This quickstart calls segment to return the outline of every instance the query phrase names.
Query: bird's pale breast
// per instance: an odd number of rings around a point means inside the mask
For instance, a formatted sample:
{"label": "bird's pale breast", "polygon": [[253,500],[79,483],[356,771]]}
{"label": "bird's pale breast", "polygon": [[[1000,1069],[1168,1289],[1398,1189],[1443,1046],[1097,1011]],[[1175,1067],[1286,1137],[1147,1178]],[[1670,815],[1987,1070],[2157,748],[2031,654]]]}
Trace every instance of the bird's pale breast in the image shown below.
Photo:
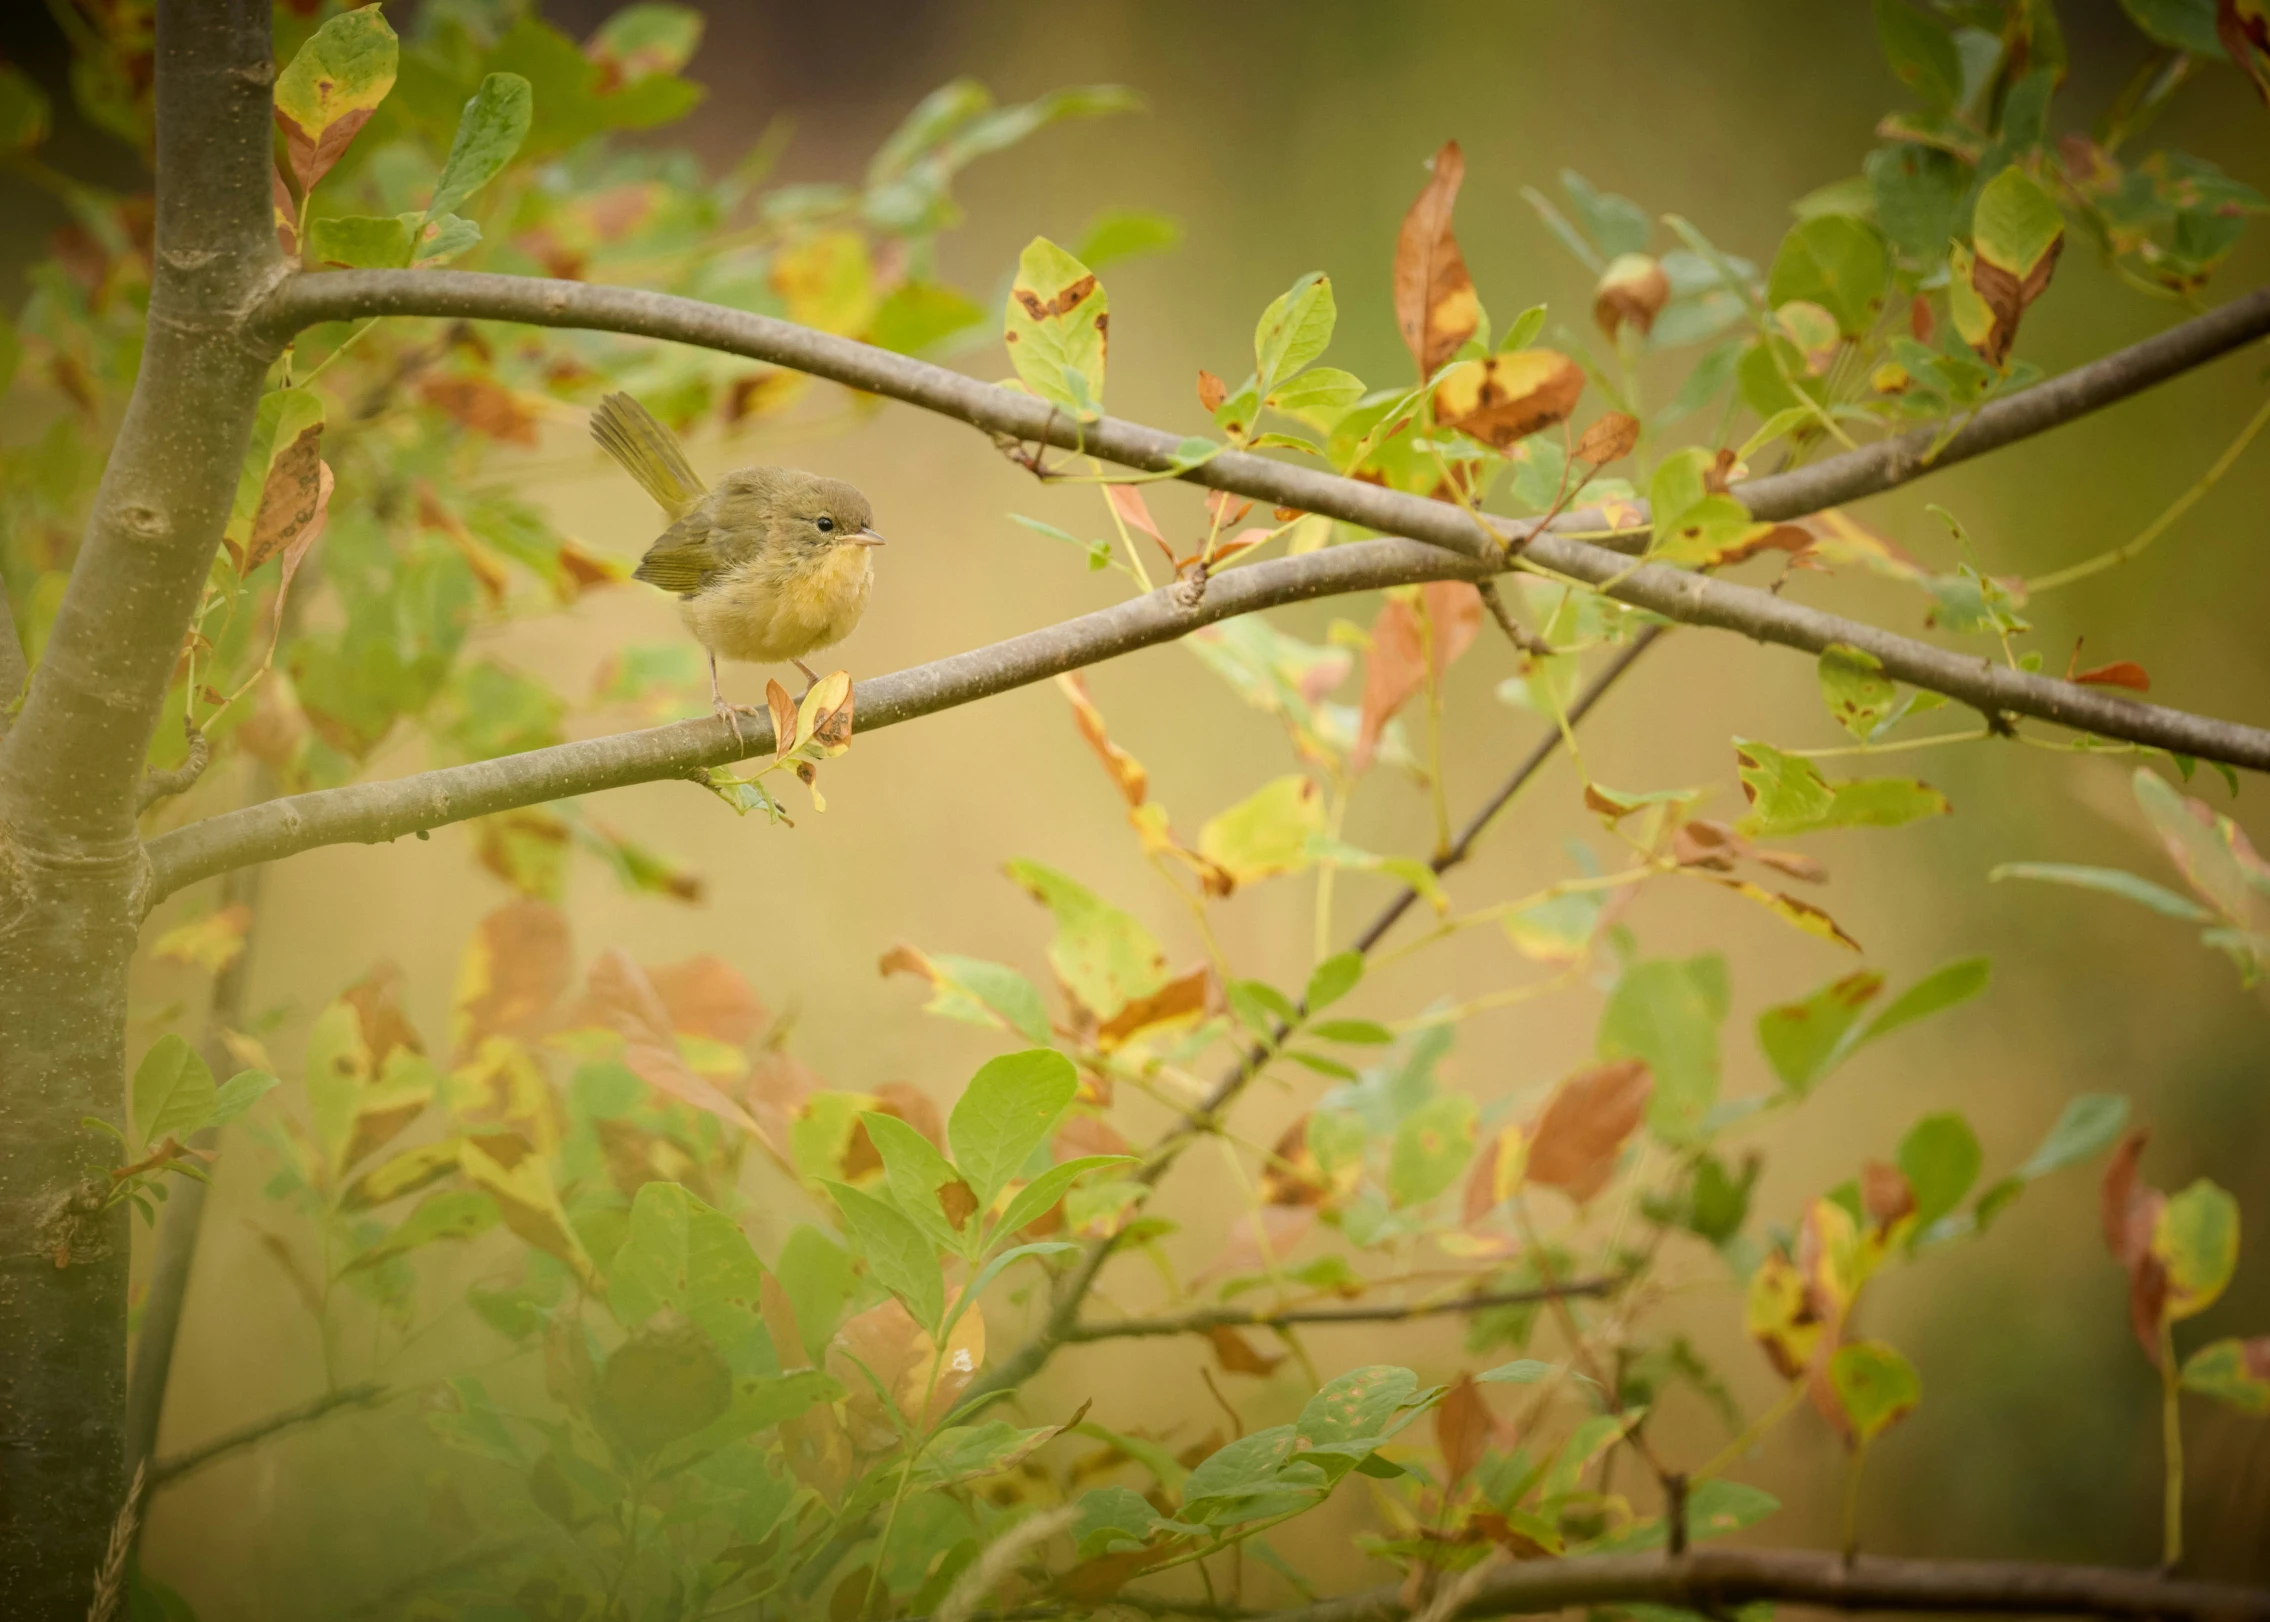
{"label": "bird's pale breast", "polygon": [[755,663],[783,663],[829,646],[851,633],[864,611],[872,586],[872,559],[868,548],[839,544],[813,567],[785,571],[757,559],[741,565],[716,583],[682,600],[683,618],[698,641],[721,657]]}

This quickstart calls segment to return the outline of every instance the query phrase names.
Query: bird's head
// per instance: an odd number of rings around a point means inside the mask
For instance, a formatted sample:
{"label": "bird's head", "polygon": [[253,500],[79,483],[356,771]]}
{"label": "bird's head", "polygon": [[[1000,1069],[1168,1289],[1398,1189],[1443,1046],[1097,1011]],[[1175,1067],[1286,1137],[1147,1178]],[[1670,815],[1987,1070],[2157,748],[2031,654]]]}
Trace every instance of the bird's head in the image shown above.
{"label": "bird's head", "polygon": [[873,529],[872,507],[862,493],[848,483],[792,468],[745,469],[721,482],[734,520],[751,519],[765,534],[770,547],[812,561],[845,546],[874,547],[885,543]]}

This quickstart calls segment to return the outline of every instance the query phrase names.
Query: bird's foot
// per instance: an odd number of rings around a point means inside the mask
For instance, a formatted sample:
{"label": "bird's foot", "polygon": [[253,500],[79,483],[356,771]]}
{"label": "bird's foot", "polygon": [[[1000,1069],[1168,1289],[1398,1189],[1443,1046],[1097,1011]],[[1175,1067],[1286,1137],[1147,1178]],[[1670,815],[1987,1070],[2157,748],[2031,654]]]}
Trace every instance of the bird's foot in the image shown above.
{"label": "bird's foot", "polygon": [[737,743],[745,750],[747,746],[747,740],[741,726],[741,716],[746,715],[754,716],[758,713],[753,707],[737,705],[719,696],[713,699],[713,714],[718,718],[725,720],[732,729]]}

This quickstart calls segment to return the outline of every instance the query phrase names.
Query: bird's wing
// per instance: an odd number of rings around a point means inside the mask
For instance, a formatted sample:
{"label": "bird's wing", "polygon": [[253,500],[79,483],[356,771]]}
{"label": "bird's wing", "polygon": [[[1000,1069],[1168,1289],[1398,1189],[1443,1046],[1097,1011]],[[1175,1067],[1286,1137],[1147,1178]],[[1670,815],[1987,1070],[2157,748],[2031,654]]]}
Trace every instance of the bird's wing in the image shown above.
{"label": "bird's wing", "polygon": [[652,544],[633,573],[634,578],[680,594],[697,593],[731,570],[736,560],[736,549],[724,543],[725,538],[704,511],[698,510],[664,531]]}

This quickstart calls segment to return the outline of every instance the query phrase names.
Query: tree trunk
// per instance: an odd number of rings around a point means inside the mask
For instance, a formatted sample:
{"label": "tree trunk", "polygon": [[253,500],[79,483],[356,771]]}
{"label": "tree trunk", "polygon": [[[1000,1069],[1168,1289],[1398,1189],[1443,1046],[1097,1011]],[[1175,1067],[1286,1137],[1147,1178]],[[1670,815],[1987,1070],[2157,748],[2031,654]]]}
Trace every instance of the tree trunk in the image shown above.
{"label": "tree trunk", "polygon": [[267,0],[164,0],[157,29],[157,220],[152,291],[143,361],[59,614],[19,716],[0,743],[0,1615],[27,1622],[83,1618],[122,1497],[128,1229],[124,1210],[101,1210],[115,1145],[81,1118],[122,1119],[127,964],[145,906],[147,865],[136,831],[136,787],[183,636],[228,515],[254,409],[274,350],[251,335],[245,312],[282,271],[269,211],[271,49]]}

